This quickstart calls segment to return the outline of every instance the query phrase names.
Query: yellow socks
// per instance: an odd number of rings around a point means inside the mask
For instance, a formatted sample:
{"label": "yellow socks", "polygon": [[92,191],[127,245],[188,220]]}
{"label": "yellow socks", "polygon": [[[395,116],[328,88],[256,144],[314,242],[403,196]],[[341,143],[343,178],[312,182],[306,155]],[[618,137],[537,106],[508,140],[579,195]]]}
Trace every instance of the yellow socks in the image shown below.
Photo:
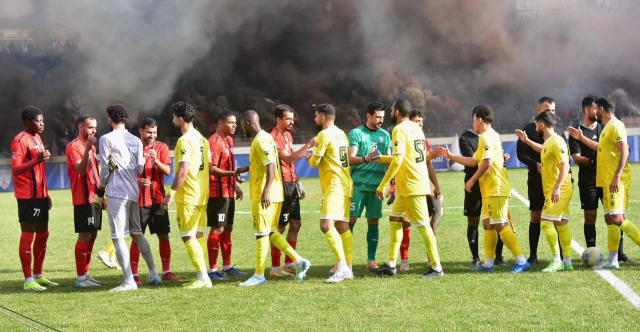
{"label": "yellow socks", "polygon": [[268,253],[269,247],[270,247],[269,242],[269,237],[265,236],[256,239],[256,270],[255,274],[260,275],[264,275],[264,271],[265,271]]}
{"label": "yellow socks", "polygon": [[432,264],[432,268],[437,271],[441,270],[439,254],[437,248],[437,244],[435,235],[433,231],[429,225],[425,226],[419,225],[421,226],[416,227],[418,230],[422,238],[426,248],[427,253],[431,259]]}
{"label": "yellow socks", "polygon": [[353,263],[354,241],[354,239],[351,231],[347,231],[339,235],[341,236],[343,250],[345,257],[345,258],[347,265],[351,266]]}
{"label": "yellow socks", "polygon": [[335,228],[332,228],[324,234],[326,238],[329,246],[331,250],[334,254],[336,262],[341,262],[346,264],[345,254],[343,249],[342,240],[340,235]]}
{"label": "yellow socks", "polygon": [[204,236],[199,237],[201,238],[197,238],[198,241],[201,247],[203,252],[203,256],[206,262],[207,260],[208,262],[208,252],[207,243],[207,239],[204,238]]}
{"label": "yellow socks", "polygon": [[388,262],[395,264],[398,255],[402,240],[403,236],[402,227],[402,222],[390,222],[390,247],[389,251]]}
{"label": "yellow socks", "polygon": [[562,248],[563,254],[565,258],[570,257],[572,252],[571,243],[572,239],[570,231],[568,225],[565,225],[561,226],[556,226],[558,235],[559,237],[560,244]]}
{"label": "yellow socks", "polygon": [[640,245],[640,232],[636,226],[628,220],[623,220],[625,221],[621,224],[620,228],[624,231],[628,238],[632,239],[633,242],[639,245]]}
{"label": "yellow socks", "polygon": [[192,263],[195,268],[197,272],[206,271],[206,265],[202,248],[196,239],[193,238],[184,243],[187,250],[187,253],[192,262]]}
{"label": "yellow socks", "polygon": [[502,229],[499,233],[499,235],[503,242],[506,247],[512,252],[513,256],[517,258],[522,255],[522,250],[518,243],[517,239],[511,228],[512,227],[507,226]]}
{"label": "yellow socks", "polygon": [[559,254],[558,237],[558,233],[555,228],[553,222],[545,221],[543,220],[541,223],[541,228],[545,235],[547,241],[549,245],[551,252],[555,259],[560,260]]}
{"label": "yellow socks", "polygon": [[286,240],[284,236],[278,232],[274,232],[269,236],[269,241],[282,252],[290,258],[295,262],[296,262],[301,258],[293,248]]}
{"label": "yellow socks", "polygon": [[609,252],[618,252],[620,239],[621,239],[620,227],[616,225],[607,225],[608,231],[607,239],[608,241],[608,248]]}
{"label": "yellow socks", "polygon": [[498,240],[498,234],[496,230],[495,229],[491,229],[489,230],[485,230],[484,240],[485,252],[485,259],[487,259],[494,260],[496,255],[495,253],[496,247]]}
{"label": "yellow socks", "polygon": [[103,251],[107,252],[110,258],[114,257],[116,253],[115,250],[115,248],[112,241],[109,241],[105,248],[104,247]]}

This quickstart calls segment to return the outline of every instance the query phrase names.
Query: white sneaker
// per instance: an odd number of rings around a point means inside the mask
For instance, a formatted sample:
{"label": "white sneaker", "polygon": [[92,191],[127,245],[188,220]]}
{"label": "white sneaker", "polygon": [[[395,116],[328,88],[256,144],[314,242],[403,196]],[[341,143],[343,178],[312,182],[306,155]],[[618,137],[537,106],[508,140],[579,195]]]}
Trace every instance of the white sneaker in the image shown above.
{"label": "white sneaker", "polygon": [[338,263],[337,263],[331,268],[333,269],[330,269],[329,273],[334,274],[338,269]]}
{"label": "white sneaker", "polygon": [[349,279],[353,279],[353,275],[351,271],[343,271],[337,270],[331,277],[327,279],[326,283],[338,283],[343,281],[344,280]]}
{"label": "white sneaker", "polygon": [[158,285],[162,283],[161,278],[160,276],[156,274],[156,275],[152,277],[150,275],[147,283],[149,285]]}
{"label": "white sneaker", "polygon": [[97,255],[100,260],[103,264],[109,268],[115,268],[112,263],[108,253],[104,251],[100,251]]}
{"label": "white sneaker", "polygon": [[76,281],[76,287],[79,288],[90,288],[99,287],[102,285],[94,283],[88,279],[85,279],[81,281]]}
{"label": "white sneaker", "polygon": [[118,262],[117,263],[117,258],[114,256],[110,258],[110,261],[113,267],[114,268],[118,270],[121,270],[121,268]]}
{"label": "white sneaker", "polygon": [[409,261],[407,260],[402,260],[400,266],[400,271],[408,271],[409,269]]}
{"label": "white sneaker", "polygon": [[133,291],[137,290],[137,285],[135,284],[129,284],[125,282],[122,283],[122,284],[114,288],[109,290],[109,292],[129,291]]}
{"label": "white sneaker", "polygon": [[262,278],[256,277],[254,274],[253,276],[244,282],[238,285],[241,287],[252,286],[254,286],[262,285],[266,284],[266,280]]}
{"label": "white sneaker", "polygon": [[93,283],[99,285],[101,285],[101,282],[98,281],[93,278],[88,274],[84,277],[86,277],[86,280],[88,280]]}
{"label": "white sneaker", "polygon": [[615,269],[619,269],[619,263],[617,262],[613,263],[608,261],[605,261],[599,265],[593,267],[593,270],[598,270]]}

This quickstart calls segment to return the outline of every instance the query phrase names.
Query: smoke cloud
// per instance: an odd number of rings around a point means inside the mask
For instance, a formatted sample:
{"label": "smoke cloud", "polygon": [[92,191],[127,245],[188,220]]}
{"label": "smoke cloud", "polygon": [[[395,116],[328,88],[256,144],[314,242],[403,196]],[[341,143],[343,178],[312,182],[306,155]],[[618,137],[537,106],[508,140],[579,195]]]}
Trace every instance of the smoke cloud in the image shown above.
{"label": "smoke cloud", "polygon": [[[313,104],[329,102],[338,106],[339,124],[348,130],[359,122],[369,101],[381,100],[388,106],[395,99],[404,98],[426,113],[425,127],[469,123],[471,109],[478,104],[491,105],[496,112],[496,121],[513,122],[532,118],[538,97],[550,96],[557,100],[557,109],[578,112],[581,99],[588,94],[614,94],[618,99],[618,113],[638,115],[638,94],[640,90],[640,43],[635,22],[640,12],[640,5],[633,1],[608,1],[611,5],[571,5],[535,19],[519,19],[515,1],[467,0],[400,0],[396,1],[374,0],[198,0],[181,2],[166,0],[108,1],[58,0],[33,0],[35,15],[9,20],[13,23],[44,17],[50,30],[62,29],[65,35],[80,42],[78,50],[38,50],[28,59],[14,54],[0,56],[0,108],[0,117],[20,126],[19,111],[24,105],[34,104],[63,119],[88,111],[100,114],[112,102],[123,102],[133,114],[134,121],[142,115],[154,115],[161,120],[160,135],[177,136],[177,132],[171,128],[169,104],[178,99],[195,104],[201,113],[203,131],[210,132],[215,129],[214,116],[222,110],[242,111],[255,108],[267,125],[274,122],[270,113],[276,103],[286,103],[298,110],[301,129],[313,130]],[[0,8],[15,8],[16,0],[0,0]],[[62,123],[60,132],[73,131],[73,127]],[[33,56],[46,65],[34,65]]]}

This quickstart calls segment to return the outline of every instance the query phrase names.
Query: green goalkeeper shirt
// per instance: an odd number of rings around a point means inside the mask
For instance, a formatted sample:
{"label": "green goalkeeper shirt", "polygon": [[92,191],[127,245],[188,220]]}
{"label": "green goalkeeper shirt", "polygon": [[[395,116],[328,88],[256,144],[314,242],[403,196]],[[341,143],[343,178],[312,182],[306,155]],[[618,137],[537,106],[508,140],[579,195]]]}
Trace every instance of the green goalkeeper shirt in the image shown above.
{"label": "green goalkeeper shirt", "polygon": [[[372,130],[363,125],[351,130],[349,137],[349,146],[357,148],[356,156],[360,157],[368,155],[373,149],[377,149],[382,155],[390,155],[391,145],[391,138],[388,132],[383,129]],[[366,191],[371,192],[375,192],[385,174],[387,166],[386,164],[368,163],[349,167],[354,186],[354,190]]]}

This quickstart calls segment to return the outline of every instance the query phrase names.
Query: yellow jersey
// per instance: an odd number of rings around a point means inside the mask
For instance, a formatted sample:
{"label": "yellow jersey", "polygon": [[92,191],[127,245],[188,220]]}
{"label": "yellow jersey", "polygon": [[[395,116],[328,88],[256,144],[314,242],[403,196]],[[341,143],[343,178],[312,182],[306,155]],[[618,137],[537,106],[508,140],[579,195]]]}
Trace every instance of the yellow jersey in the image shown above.
{"label": "yellow jersey", "polygon": [[480,178],[479,182],[482,197],[510,197],[510,193],[511,187],[506,170],[504,166],[504,152],[501,143],[500,135],[491,128],[480,135],[478,144],[478,148],[472,157],[480,164],[486,159],[492,159],[492,166],[486,174]]}
{"label": "yellow jersey", "polygon": [[[609,187],[617,169],[619,164],[620,152],[616,144],[622,141],[627,142],[627,134],[625,125],[618,119],[613,117],[604,128],[600,136],[597,157],[597,164],[596,187]],[[630,188],[631,182],[631,174],[628,160],[620,177],[620,184],[626,188]]]}
{"label": "yellow jersey", "polygon": [[334,194],[352,197],[353,189],[353,185],[349,167],[349,156],[348,152],[349,146],[349,140],[344,132],[333,124],[319,133],[316,139],[316,144],[313,150],[313,156],[309,161],[311,167],[319,167],[319,175],[323,197]]}
{"label": "yellow jersey", "polygon": [[[208,140],[203,136],[196,129],[192,128],[183,134],[178,140],[176,145],[174,158],[177,166],[182,162],[188,162],[189,164],[187,176],[183,184],[177,191],[175,195],[176,203],[194,206],[206,206],[209,194],[209,160],[211,159],[209,155],[210,151]],[[174,174],[177,175],[179,167],[174,167]]]}
{"label": "yellow jersey", "polygon": [[[566,142],[561,136],[554,134],[543,143],[541,152],[542,178],[543,191],[544,197],[550,197],[554,187],[560,175],[560,165],[565,162],[569,163],[568,148]],[[572,185],[571,180],[571,176],[568,174],[560,189],[562,193],[568,193]]]}
{"label": "yellow jersey", "polygon": [[[395,126],[392,132],[392,152],[393,156],[402,155],[402,162],[395,176],[396,180],[396,194],[401,197],[430,195],[431,191],[426,160],[427,155],[424,132],[417,124],[408,120],[406,120]],[[389,169],[382,182],[386,184],[390,169]]]}
{"label": "yellow jersey", "polygon": [[274,163],[276,168],[274,178],[270,187],[269,193],[271,202],[280,202],[284,201],[282,174],[281,172],[276,143],[271,135],[262,129],[258,132],[251,145],[250,152],[250,167],[249,171],[250,185],[250,198],[252,202],[260,202],[267,179],[267,165]]}

